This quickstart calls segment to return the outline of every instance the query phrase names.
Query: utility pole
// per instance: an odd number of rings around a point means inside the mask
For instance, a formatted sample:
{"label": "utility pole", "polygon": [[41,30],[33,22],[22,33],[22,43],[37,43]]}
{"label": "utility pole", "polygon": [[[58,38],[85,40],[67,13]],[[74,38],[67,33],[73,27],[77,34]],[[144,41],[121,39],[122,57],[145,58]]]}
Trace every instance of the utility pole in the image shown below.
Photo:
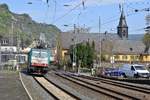
{"label": "utility pole", "polygon": [[[9,41],[10,45],[11,46],[13,47],[13,39],[14,27],[14,21],[13,23],[14,20],[12,16],[11,27],[11,31],[9,35],[9,39],[10,43]],[[9,60],[10,60],[14,59],[15,55],[14,57],[13,51],[10,51],[10,54],[7,56],[9,56]],[[6,57],[5,60],[7,60]]]}
{"label": "utility pole", "polygon": [[14,22],[12,21],[11,25],[12,23],[12,34],[11,35],[13,36],[10,36],[11,40],[11,44],[12,44],[11,46],[13,46],[13,38],[14,30]]}
{"label": "utility pole", "polygon": [[74,28],[73,41],[73,61],[72,65],[73,71],[75,71],[76,61],[76,24],[74,24]]}
{"label": "utility pole", "polygon": [[[14,24],[17,23],[17,19],[14,18],[14,16],[12,16],[11,26],[12,30],[11,28],[10,41],[12,43],[10,43],[13,48],[14,45],[14,39],[13,41],[14,37]],[[10,57],[10,59],[14,59],[14,55],[12,50],[11,52]],[[11,58],[11,56],[12,56],[12,57]]]}
{"label": "utility pole", "polygon": [[99,67],[101,67],[101,56],[102,48],[101,37],[102,39],[100,31],[101,27],[101,20],[99,15],[99,48],[100,50],[99,55],[100,53],[99,58]]}
{"label": "utility pole", "polygon": [[16,60],[20,61],[19,52],[20,54],[20,36],[18,32],[17,33],[17,57],[18,59]]}
{"label": "utility pole", "polygon": [[58,33],[57,35],[56,42],[56,46],[57,56],[57,60],[58,66],[60,66],[62,61],[62,46],[60,41],[61,39],[60,40],[61,34],[62,33]]}

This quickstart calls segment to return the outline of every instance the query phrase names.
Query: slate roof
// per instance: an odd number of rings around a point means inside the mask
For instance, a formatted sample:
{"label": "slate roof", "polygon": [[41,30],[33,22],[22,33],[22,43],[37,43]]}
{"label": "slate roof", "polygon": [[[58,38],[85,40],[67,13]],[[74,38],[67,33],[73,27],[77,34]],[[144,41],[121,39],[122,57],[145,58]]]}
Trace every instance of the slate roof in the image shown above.
{"label": "slate roof", "polygon": [[[143,54],[145,49],[145,46],[142,41],[130,40],[115,40],[114,42],[113,51],[112,49],[113,53],[128,54]],[[150,55],[150,50],[148,52]]]}
{"label": "slate roof", "polygon": [[[91,42],[94,41],[95,43],[95,48],[98,52],[100,50],[100,46],[99,41],[103,39],[102,44],[102,50],[111,53],[109,52],[124,54],[144,54],[145,46],[141,40],[126,40],[128,39],[123,40],[119,38],[117,34],[110,33],[104,34],[106,33],[99,33],[101,34],[97,33],[76,33],[76,34],[75,36],[73,32],[62,32],[61,34],[61,38],[62,48],[65,49],[69,49],[70,46],[74,44],[73,40],[76,40],[76,43],[86,42],[87,41]],[[114,45],[113,46],[111,49],[110,45]],[[148,52],[150,55],[150,50]]]}
{"label": "slate roof", "polygon": [[76,43],[79,43],[87,41],[91,42],[94,41],[95,43],[95,47],[98,47],[99,44],[98,44],[100,40],[105,39],[103,38],[107,38],[114,39],[114,40],[119,38],[117,34],[113,34],[113,35],[109,33],[99,33],[101,34],[97,33],[77,33],[75,34],[71,32],[62,32],[61,35],[62,47],[65,49],[67,49],[71,46],[69,45],[73,45],[74,44],[73,40],[75,40]]}

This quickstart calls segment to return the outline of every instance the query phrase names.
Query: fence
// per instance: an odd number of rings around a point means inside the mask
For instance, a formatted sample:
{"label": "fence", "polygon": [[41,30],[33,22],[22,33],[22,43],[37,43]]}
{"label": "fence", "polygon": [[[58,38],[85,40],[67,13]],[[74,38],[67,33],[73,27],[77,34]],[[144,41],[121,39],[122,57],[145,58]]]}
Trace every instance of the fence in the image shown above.
{"label": "fence", "polygon": [[2,63],[1,62],[0,67],[1,72],[2,70],[13,71],[19,71],[21,69],[19,65],[20,64],[7,63]]}

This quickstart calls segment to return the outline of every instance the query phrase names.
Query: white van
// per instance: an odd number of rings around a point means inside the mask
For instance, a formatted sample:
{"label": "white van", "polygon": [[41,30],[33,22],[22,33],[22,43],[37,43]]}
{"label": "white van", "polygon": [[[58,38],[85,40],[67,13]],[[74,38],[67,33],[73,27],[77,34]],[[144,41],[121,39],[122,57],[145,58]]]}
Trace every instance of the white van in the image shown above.
{"label": "white van", "polygon": [[150,77],[150,73],[146,68],[145,70],[144,65],[134,64],[124,64],[126,65],[122,65],[124,66],[119,69],[124,73],[125,78],[126,77],[133,77],[137,78],[140,77],[149,78]]}

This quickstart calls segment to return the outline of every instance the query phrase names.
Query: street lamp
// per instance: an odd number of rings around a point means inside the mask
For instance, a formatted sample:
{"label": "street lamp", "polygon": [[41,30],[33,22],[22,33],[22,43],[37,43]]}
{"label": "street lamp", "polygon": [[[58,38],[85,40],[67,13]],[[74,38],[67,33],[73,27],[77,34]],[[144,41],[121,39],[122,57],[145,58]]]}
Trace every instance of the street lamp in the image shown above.
{"label": "street lamp", "polygon": [[65,8],[66,7],[72,6],[68,4],[64,4]]}
{"label": "street lamp", "polygon": [[31,2],[26,3],[29,4],[29,5],[33,3]]}

